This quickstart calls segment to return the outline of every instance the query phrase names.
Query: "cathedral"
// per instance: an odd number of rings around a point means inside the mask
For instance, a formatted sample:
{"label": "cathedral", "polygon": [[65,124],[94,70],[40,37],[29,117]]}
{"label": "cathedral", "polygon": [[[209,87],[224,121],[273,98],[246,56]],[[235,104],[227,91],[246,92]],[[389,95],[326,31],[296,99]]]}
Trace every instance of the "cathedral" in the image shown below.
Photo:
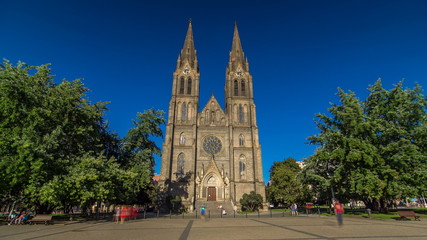
{"label": "cathedral", "polygon": [[168,119],[165,140],[163,144],[162,163],[159,184],[169,197],[179,196],[183,207],[191,211],[202,204],[208,204],[212,202],[231,206],[235,209],[240,206],[239,201],[245,193],[254,191],[262,196],[265,203],[265,187],[263,179],[261,149],[256,121],[256,107],[254,103],[252,76],[249,71],[249,65],[243,51],[236,23],[234,27],[234,34],[228,63],[226,67],[225,92],[225,105],[224,110],[213,95],[203,108],[199,111],[200,78],[199,65],[195,48],[191,21],[190,21],[183,47],[177,61],[176,69],[173,75],[171,100],[169,104]]}

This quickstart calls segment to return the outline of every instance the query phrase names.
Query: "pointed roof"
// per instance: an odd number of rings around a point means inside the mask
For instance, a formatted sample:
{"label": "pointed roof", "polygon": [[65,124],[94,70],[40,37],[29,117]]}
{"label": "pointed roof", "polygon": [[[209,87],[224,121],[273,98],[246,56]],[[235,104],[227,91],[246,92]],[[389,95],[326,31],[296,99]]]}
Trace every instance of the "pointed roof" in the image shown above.
{"label": "pointed roof", "polygon": [[242,67],[246,68],[246,62],[244,56],[244,52],[243,52],[241,43],[238,30],[237,23],[238,22],[235,22],[234,27],[234,32],[232,44],[232,49],[230,53],[230,63],[232,63],[233,70],[239,63],[240,63]]}
{"label": "pointed roof", "polygon": [[213,94],[202,110],[198,116],[198,121],[199,121],[201,125],[211,125],[222,126],[227,124],[227,119],[224,111],[220,105],[219,104],[214,95]]}
{"label": "pointed roof", "polygon": [[210,98],[205,106],[202,110],[203,113],[206,109],[211,109],[212,111],[212,107],[213,105],[215,110],[216,109],[220,110],[221,114],[224,114],[224,112],[222,108],[219,104],[217,100],[213,94],[213,92],[211,97],[212,98]]}
{"label": "pointed roof", "polygon": [[185,61],[183,60],[188,60],[188,61],[193,68],[196,61],[196,51],[194,45],[194,41],[192,27],[192,21],[190,18],[189,23],[188,30],[186,36],[183,48],[181,51],[181,54],[180,59],[182,64]]}
{"label": "pointed roof", "polygon": [[[221,173],[221,172],[213,158],[212,158],[206,170],[205,176],[204,174],[202,181],[205,182],[206,182],[213,176],[215,177],[219,180],[217,181],[224,181],[223,176]],[[228,184],[227,182],[226,184]],[[228,179],[227,180],[228,182]]]}

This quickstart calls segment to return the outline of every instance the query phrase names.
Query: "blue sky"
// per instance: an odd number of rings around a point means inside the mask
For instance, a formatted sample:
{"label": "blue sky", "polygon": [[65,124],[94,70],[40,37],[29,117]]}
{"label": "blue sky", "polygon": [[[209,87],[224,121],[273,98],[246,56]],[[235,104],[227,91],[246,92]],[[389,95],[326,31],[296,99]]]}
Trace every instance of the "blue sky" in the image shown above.
{"label": "blue sky", "polygon": [[[269,170],[273,162],[289,157],[300,160],[313,154],[315,147],[306,144],[306,138],[318,132],[314,123],[315,113],[326,113],[330,102],[337,102],[337,88],[354,91],[362,100],[367,94],[367,88],[379,78],[383,79],[384,86],[389,89],[401,79],[405,79],[405,86],[412,88],[417,81],[426,88],[427,70],[427,1],[372,1],[368,0],[346,1],[321,0],[247,1],[90,1],[24,0],[18,1],[0,0],[0,56],[15,63],[20,60],[31,65],[50,63],[57,80],[83,78],[86,86],[91,90],[89,97],[92,102],[109,101],[106,118],[110,122],[111,130],[123,137],[131,127],[131,119],[135,119],[136,113],[151,108],[167,111],[171,96],[172,76],[178,55],[183,45],[189,19],[192,18],[195,43],[201,72],[200,95],[200,111],[213,93],[224,107],[225,68],[227,64],[233,33],[233,24],[237,20],[244,53],[249,58],[250,71],[253,76],[255,100],[263,160],[264,180],[269,180]],[[156,172],[161,168],[158,161]]]}

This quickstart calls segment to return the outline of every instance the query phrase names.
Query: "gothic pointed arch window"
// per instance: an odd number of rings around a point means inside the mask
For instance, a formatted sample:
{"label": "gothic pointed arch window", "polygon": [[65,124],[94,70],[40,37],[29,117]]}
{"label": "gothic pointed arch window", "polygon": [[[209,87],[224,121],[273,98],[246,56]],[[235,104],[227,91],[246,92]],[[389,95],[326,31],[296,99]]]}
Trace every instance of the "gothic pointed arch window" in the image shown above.
{"label": "gothic pointed arch window", "polygon": [[180,153],[178,156],[177,167],[177,177],[180,178],[184,176],[185,166],[185,157],[184,153]]}
{"label": "gothic pointed arch window", "polygon": [[191,94],[192,90],[192,79],[190,78],[188,78],[187,85],[187,94]]}
{"label": "gothic pointed arch window", "polygon": [[243,123],[244,121],[244,113],[242,105],[239,105],[238,113],[239,119],[239,123]]}
{"label": "gothic pointed arch window", "polygon": [[234,122],[238,122],[238,108],[237,104],[234,104],[233,107],[233,120]]}
{"label": "gothic pointed arch window", "polygon": [[248,122],[249,118],[249,115],[248,106],[245,104],[243,108],[244,117],[244,121],[247,122]]}
{"label": "gothic pointed arch window", "polygon": [[210,110],[208,109],[206,109],[205,115],[206,123],[208,124],[210,120]]}
{"label": "gothic pointed arch window", "polygon": [[185,133],[181,133],[179,141],[180,144],[183,145],[187,142],[186,141]]}
{"label": "gothic pointed arch window", "polygon": [[236,80],[234,80],[234,96],[238,96],[239,95],[238,92],[238,81]]}
{"label": "gothic pointed arch window", "polygon": [[246,96],[246,90],[245,83],[242,79],[241,86],[241,94],[242,96]]}
{"label": "gothic pointed arch window", "polygon": [[240,155],[239,162],[239,175],[240,179],[246,179],[246,159],[245,155],[241,154],[243,155]]}
{"label": "gothic pointed arch window", "polygon": [[215,111],[211,111],[211,119],[212,123],[214,123],[216,119],[216,115]]}
{"label": "gothic pointed arch window", "polygon": [[245,140],[244,139],[244,135],[242,134],[240,134],[239,139],[239,146],[244,146]]}
{"label": "gothic pointed arch window", "polygon": [[192,120],[193,112],[193,107],[191,103],[188,103],[187,108],[187,120]]}
{"label": "gothic pointed arch window", "polygon": [[184,103],[182,105],[181,120],[185,121],[186,119],[187,121],[187,105],[188,104]]}
{"label": "gothic pointed arch window", "polygon": [[217,108],[216,112],[216,116],[215,114],[216,118],[215,121],[219,122],[220,120],[220,115],[221,117],[220,112]]}
{"label": "gothic pointed arch window", "polygon": [[185,82],[184,77],[181,77],[180,80],[180,87],[179,94],[184,94],[185,84]]}

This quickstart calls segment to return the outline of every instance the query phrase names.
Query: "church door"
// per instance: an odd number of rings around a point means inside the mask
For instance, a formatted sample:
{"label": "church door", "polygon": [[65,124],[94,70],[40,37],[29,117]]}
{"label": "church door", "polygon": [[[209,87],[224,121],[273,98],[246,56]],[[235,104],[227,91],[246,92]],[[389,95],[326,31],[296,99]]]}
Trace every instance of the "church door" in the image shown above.
{"label": "church door", "polygon": [[208,190],[208,199],[206,200],[211,201],[216,201],[216,187],[209,187]]}

